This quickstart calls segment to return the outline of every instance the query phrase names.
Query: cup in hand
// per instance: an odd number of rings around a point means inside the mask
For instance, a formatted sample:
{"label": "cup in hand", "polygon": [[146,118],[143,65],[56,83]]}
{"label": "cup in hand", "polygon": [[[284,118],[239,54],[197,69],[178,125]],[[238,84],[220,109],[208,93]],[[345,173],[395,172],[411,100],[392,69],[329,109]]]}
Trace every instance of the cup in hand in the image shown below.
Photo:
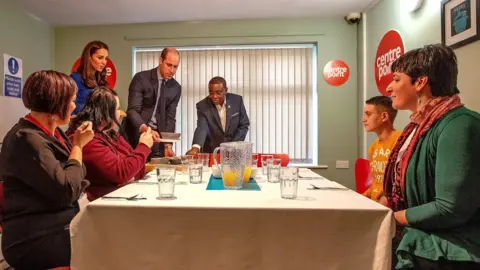
{"label": "cup in hand", "polygon": [[298,183],[298,172],[299,172],[298,168],[294,167],[284,167],[280,168],[280,185],[281,197],[285,199],[294,199],[297,197]]}
{"label": "cup in hand", "polygon": [[267,160],[267,178],[268,182],[273,183],[277,183],[280,181],[279,176],[280,175],[281,159],[273,158]]}
{"label": "cup in hand", "polygon": [[169,167],[161,166],[156,168],[157,174],[158,185],[159,193],[159,199],[170,199],[174,198],[174,194],[175,182],[176,171],[174,167]]}

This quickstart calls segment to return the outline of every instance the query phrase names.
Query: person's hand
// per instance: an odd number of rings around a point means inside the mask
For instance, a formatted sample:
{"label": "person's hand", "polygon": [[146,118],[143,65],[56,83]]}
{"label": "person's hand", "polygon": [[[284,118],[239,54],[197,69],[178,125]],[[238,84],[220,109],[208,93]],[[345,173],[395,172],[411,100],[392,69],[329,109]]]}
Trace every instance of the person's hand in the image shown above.
{"label": "person's hand", "polygon": [[150,148],[152,147],[154,139],[153,138],[152,131],[150,127],[148,127],[146,131],[141,134],[139,139],[139,143],[143,143],[144,144]]}
{"label": "person's hand", "polygon": [[77,128],[73,137],[73,145],[82,148],[89,142],[93,139],[94,135],[94,132],[92,128],[92,122],[88,121],[87,121],[85,122],[84,122]]}
{"label": "person's hand", "polygon": [[175,155],[175,154],[172,148],[172,145],[168,144],[165,144],[164,153],[165,153],[165,157],[174,157]]}
{"label": "person's hand", "polygon": [[193,147],[188,151],[187,151],[186,155],[192,155],[194,156],[198,154],[199,153],[199,149],[195,147]]}
{"label": "person's hand", "polygon": [[159,142],[160,140],[160,136],[158,132],[154,130],[151,130],[152,135],[153,137],[153,141],[155,142]]}
{"label": "person's hand", "polygon": [[141,132],[139,133],[144,133],[148,128],[148,126],[144,124],[142,124],[139,130]]}
{"label": "person's hand", "polygon": [[383,196],[379,199],[379,203],[387,207],[388,207],[388,201],[386,197],[384,196]]}

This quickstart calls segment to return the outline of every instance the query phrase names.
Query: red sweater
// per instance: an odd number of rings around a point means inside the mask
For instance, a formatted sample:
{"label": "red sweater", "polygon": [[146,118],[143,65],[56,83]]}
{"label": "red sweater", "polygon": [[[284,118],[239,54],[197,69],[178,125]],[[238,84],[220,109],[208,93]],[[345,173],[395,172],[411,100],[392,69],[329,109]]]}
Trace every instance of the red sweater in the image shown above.
{"label": "red sweater", "polygon": [[139,143],[135,150],[120,136],[117,131],[113,139],[102,133],[95,133],[94,137],[83,149],[83,161],[87,170],[86,179],[90,181],[91,185],[86,190],[89,201],[94,200],[115,190],[122,186],[132,182],[145,176],[145,164],[150,153],[151,149],[144,144]]}

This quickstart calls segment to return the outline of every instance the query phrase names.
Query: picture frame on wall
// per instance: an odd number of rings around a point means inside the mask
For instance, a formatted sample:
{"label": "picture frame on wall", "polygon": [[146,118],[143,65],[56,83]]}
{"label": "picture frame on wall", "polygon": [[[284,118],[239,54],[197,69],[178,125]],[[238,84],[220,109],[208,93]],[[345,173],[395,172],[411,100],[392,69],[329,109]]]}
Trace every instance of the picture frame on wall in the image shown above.
{"label": "picture frame on wall", "polygon": [[454,49],[458,48],[478,40],[480,39],[480,0],[442,0],[441,7],[441,19],[442,41],[441,43]]}

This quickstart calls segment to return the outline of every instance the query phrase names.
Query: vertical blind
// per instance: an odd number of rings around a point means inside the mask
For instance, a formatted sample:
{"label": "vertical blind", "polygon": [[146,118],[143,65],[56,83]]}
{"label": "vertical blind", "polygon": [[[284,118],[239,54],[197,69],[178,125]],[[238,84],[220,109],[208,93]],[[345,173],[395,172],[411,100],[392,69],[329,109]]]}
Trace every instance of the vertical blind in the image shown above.
{"label": "vertical blind", "polygon": [[[316,96],[314,92],[314,45],[287,45],[285,46],[262,46],[182,48],[179,49],[181,60],[175,78],[182,86],[182,94],[177,111],[177,120],[176,131],[182,134],[182,141],[176,145],[177,155],[183,154],[191,148],[197,117],[195,104],[208,95],[208,81],[215,76],[225,77],[229,92],[242,95],[251,126],[245,141],[253,142],[254,152],[263,153],[288,153],[292,163],[304,163],[311,164],[316,154],[316,138],[312,138],[316,131]],[[162,48],[136,48],[134,52],[134,73],[156,67]]]}

